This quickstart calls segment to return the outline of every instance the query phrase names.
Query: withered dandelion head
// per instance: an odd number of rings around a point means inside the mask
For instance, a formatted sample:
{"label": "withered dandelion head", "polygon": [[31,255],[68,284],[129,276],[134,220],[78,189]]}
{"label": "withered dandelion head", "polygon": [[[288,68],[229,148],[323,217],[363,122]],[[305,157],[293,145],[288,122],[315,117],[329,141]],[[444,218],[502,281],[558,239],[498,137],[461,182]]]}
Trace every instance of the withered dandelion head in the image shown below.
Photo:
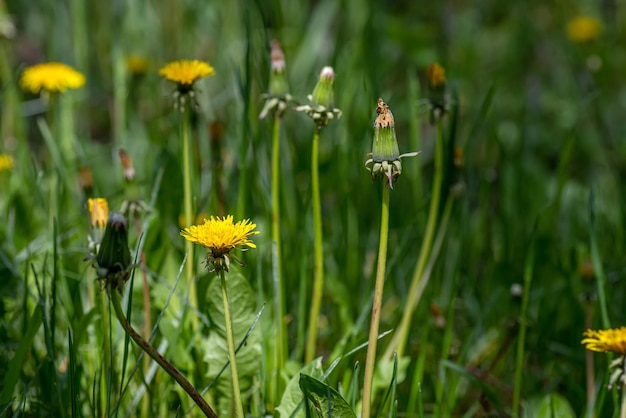
{"label": "withered dandelion head", "polygon": [[4,171],[8,171],[12,169],[14,165],[14,161],[12,156],[7,154],[0,154],[0,172]]}
{"label": "withered dandelion head", "polygon": [[600,36],[602,29],[602,25],[599,19],[589,16],[582,15],[573,18],[568,22],[566,30],[567,30],[567,35],[570,41],[577,43],[585,43],[596,39]]}
{"label": "withered dandelion head", "polygon": [[174,61],[167,64],[159,70],[159,75],[177,84],[179,89],[182,93],[190,91],[196,81],[202,78],[209,77],[215,75],[215,71],[213,67],[206,62],[197,60],[180,60],[178,61]]}
{"label": "withered dandelion head", "polygon": [[248,219],[234,223],[232,214],[221,218],[212,216],[199,225],[193,225],[182,230],[181,235],[188,241],[204,246],[209,250],[207,253],[207,268],[210,264],[215,270],[223,269],[228,271],[229,265],[229,256],[238,261],[234,256],[230,255],[230,251],[240,246],[245,246],[256,249],[256,245],[250,239],[251,236],[261,233],[254,230],[257,226]]}
{"label": "withered dandelion head", "polygon": [[371,158],[366,161],[365,166],[371,173],[373,179],[380,175],[386,180],[390,188],[393,189],[393,182],[397,181],[402,171],[402,166],[401,159],[405,157],[417,156],[419,152],[400,154],[395,131],[395,123],[393,115],[388,105],[384,102],[382,98],[378,98],[376,113],[377,114],[374,125],[374,136],[372,146]]}
{"label": "withered dandelion head", "polygon": [[587,350],[602,352],[613,352],[620,355],[626,355],[626,327],[603,330],[594,330],[588,329],[583,333],[584,339],[580,342],[585,345]]}
{"label": "withered dandelion head", "polygon": [[103,198],[88,198],[88,205],[91,221],[91,225],[94,227],[103,229],[106,225],[109,215],[109,210],[108,203],[107,199]]}
{"label": "withered dandelion head", "polygon": [[84,75],[72,67],[62,63],[54,62],[49,62],[27,67],[24,71],[20,80],[20,85],[23,89],[31,92],[35,94],[39,93],[42,89],[50,93],[62,93],[69,89],[77,89],[81,87],[85,84],[85,79]]}

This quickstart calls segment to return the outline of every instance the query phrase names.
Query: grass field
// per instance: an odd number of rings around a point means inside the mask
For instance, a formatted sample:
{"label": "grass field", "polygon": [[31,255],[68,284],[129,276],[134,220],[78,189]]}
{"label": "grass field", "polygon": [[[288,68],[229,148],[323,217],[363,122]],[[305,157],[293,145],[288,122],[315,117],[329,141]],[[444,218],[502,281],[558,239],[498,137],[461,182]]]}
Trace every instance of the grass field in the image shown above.
{"label": "grass field", "polygon": [[[240,416],[257,417],[625,417],[626,329],[616,330],[590,352],[583,343],[583,331],[619,328],[626,322],[624,174],[626,169],[625,83],[626,3],[618,1],[440,2],[370,2],[365,0],[179,1],[0,0],[0,417]],[[201,61],[187,84],[163,69],[168,63],[184,59]],[[32,88],[27,75],[35,63],[66,63],[74,74],[45,70]],[[195,244],[180,233],[194,224],[207,229]],[[227,216],[256,225],[247,230],[220,223]],[[330,79],[319,76],[325,65],[333,68],[334,101],[330,99]],[[401,173],[396,172],[400,154],[419,151],[420,155],[403,157]],[[157,351],[170,363],[153,361]]]}

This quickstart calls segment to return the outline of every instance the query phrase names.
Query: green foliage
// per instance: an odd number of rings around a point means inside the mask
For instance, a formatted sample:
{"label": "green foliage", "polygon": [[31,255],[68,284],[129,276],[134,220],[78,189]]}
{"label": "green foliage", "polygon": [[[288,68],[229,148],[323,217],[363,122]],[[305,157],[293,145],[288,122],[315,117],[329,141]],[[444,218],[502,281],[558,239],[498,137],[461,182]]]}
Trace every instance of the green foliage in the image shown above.
{"label": "green foliage", "polygon": [[[225,333],[224,310],[219,279],[215,275],[209,284],[206,297],[208,314],[212,325],[209,329],[207,337],[203,338],[202,344],[208,348],[204,357],[207,367],[207,376],[209,380],[218,379],[216,386],[217,411],[219,416],[228,416],[232,402],[232,387],[230,369],[227,369],[218,377],[223,365],[228,362],[228,353]],[[226,274],[226,282],[229,298],[235,346],[239,345],[247,334],[256,317],[256,303],[255,296],[245,276],[236,267],[231,267],[230,272]],[[255,328],[247,337],[246,343],[241,347],[236,356],[240,386],[244,403],[251,395],[251,388],[258,375],[261,364],[262,354],[262,337],[259,329]]]}
{"label": "green foliage", "polygon": [[308,412],[307,417],[324,418],[329,416],[341,418],[357,418],[354,412],[345,400],[337,391],[326,384],[310,376],[304,374],[300,374],[299,384],[305,398],[305,408],[308,408]]}
{"label": "green foliage", "polygon": [[[345,394],[350,413],[360,413],[365,352],[354,349],[367,340],[379,229],[381,189],[364,167],[372,143],[376,103],[380,96],[393,110],[399,153],[422,151],[418,158],[406,159],[390,197],[389,245],[380,330],[393,330],[378,343],[373,412],[379,416],[449,416],[512,415],[518,393],[520,413],[529,416],[615,416],[619,410],[617,388],[607,389],[608,356],[594,353],[594,370],[589,375],[581,339],[585,327],[621,326],[626,322],[625,240],[626,146],[624,63],[626,8],[619,2],[494,2],[428,2],[347,0],[247,1],[146,0],[102,2],[41,0],[0,2],[0,153],[13,156],[14,168],[0,172],[0,412],[10,416],[149,416],[199,415],[190,398],[131,342],[129,346],[87,257],[92,229],[86,202],[88,197],[107,197],[111,211],[118,211],[129,192],[117,154],[122,146],[134,160],[136,195],[151,209],[127,220],[134,280],[122,285],[122,297],[132,313],[131,324],[199,389],[210,386],[204,397],[225,417],[231,414],[231,390],[227,355],[219,280],[205,270],[203,247],[189,260],[197,274],[198,304],[190,304],[185,276],[177,282],[186,250],[179,230],[191,223],[179,217],[183,209],[181,113],[173,108],[173,86],[158,77],[158,69],[168,61],[183,58],[208,60],[217,75],[197,82],[190,128],[194,216],[227,215],[257,223],[256,249],[232,253],[247,265],[227,275],[237,346],[244,338],[262,306],[266,307],[237,356],[246,414],[289,418],[304,396],[299,386],[302,373],[308,395],[319,404],[318,417],[337,391]],[[297,104],[305,104],[324,65],[335,68],[334,105],[343,112],[319,137],[319,179],[323,234],[324,285],[313,364],[303,364],[314,273],[311,162],[312,120],[288,106],[280,122],[279,165],[284,317],[275,319],[273,282],[271,196],[272,115],[258,121],[269,86],[270,42],[274,37],[281,42],[286,59],[285,80]],[[412,278],[426,232],[434,178],[437,129],[432,123],[424,70],[435,60],[446,69],[448,112],[442,119],[443,156],[441,202],[434,210],[433,248],[426,260],[416,311],[406,310]],[[84,73],[88,84],[58,100],[21,91],[18,80],[26,66],[42,61],[62,61]],[[603,30],[596,38],[581,43],[568,38],[566,24],[578,13],[598,18]],[[407,342],[395,368],[391,345],[405,311],[409,320]],[[285,326],[285,368],[277,371],[275,323]],[[531,244],[535,255],[525,300],[519,294]],[[132,54],[147,59],[146,73],[131,73],[125,59]],[[81,184],[84,168],[91,170],[92,185]]]}

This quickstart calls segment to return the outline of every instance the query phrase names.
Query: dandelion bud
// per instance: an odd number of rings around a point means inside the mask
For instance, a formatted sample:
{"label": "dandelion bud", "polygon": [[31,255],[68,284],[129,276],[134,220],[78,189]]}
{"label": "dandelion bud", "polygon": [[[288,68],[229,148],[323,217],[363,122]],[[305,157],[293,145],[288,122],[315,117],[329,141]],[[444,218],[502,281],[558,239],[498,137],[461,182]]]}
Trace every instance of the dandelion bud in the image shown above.
{"label": "dandelion bud", "polygon": [[395,130],[395,123],[393,115],[390,110],[388,105],[379,97],[376,111],[377,115],[374,125],[375,130],[372,148],[371,158],[366,161],[366,168],[371,172],[373,180],[378,174],[383,175],[387,178],[389,187],[393,189],[393,183],[400,176],[402,169],[401,158],[409,156],[417,156],[419,152],[408,153],[400,155]]}
{"label": "dandelion bud", "polygon": [[271,70],[269,84],[269,94],[275,96],[285,96],[288,92],[288,87],[285,75],[285,68],[286,66],[284,54],[278,41],[274,39],[271,42]]}
{"label": "dandelion bud", "polygon": [[399,150],[395,130],[395,123],[393,115],[387,104],[379,97],[376,111],[377,115],[374,126],[375,132],[372,150],[372,158],[374,162],[381,162],[385,160],[392,161],[398,159],[399,155]]}
{"label": "dandelion bud", "polygon": [[334,72],[333,68],[329,66],[325,66],[321,71],[319,80],[312,94],[312,104],[315,106],[320,105],[331,109],[334,105],[334,93],[333,89],[334,77]]}
{"label": "dandelion bud", "polygon": [[429,65],[427,69],[427,76],[429,87],[432,89],[441,89],[445,87],[446,81],[444,68],[438,63],[436,62]]}
{"label": "dandelion bud", "polygon": [[429,65],[426,72],[429,94],[429,99],[431,111],[431,123],[433,123],[444,115],[447,110],[446,89],[446,83],[445,70],[440,64],[435,62]]}
{"label": "dandelion bud", "polygon": [[135,171],[133,165],[132,159],[122,147],[119,151],[119,157],[122,165],[124,169],[124,176],[127,181],[133,181],[135,177]]}
{"label": "dandelion bud", "polygon": [[98,276],[105,281],[106,288],[116,288],[121,291],[121,287],[128,278],[129,274],[128,269],[131,264],[131,257],[128,245],[128,222],[122,214],[118,213],[112,213],[107,222],[105,232],[96,259]]}

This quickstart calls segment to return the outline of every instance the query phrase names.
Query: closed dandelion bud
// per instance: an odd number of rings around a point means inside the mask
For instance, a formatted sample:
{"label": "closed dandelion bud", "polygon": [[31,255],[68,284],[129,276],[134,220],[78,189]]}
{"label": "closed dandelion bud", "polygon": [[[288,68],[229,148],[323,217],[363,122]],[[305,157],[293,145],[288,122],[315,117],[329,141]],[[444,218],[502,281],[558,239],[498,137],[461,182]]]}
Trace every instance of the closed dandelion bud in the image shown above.
{"label": "closed dandelion bud", "polygon": [[379,174],[387,178],[389,187],[393,189],[393,184],[401,174],[402,170],[401,160],[403,157],[416,156],[419,152],[400,154],[395,131],[395,123],[393,115],[388,105],[379,97],[376,110],[377,116],[374,125],[375,130],[372,148],[371,158],[366,161],[366,167],[371,173],[374,180]]}
{"label": "closed dandelion bud", "polygon": [[328,108],[332,108],[334,105],[334,93],[333,89],[334,77],[334,72],[333,68],[329,66],[325,66],[322,70],[317,84],[312,94],[312,103],[315,107],[319,105]]}
{"label": "closed dandelion bud", "polygon": [[374,138],[372,148],[372,158],[374,162],[393,161],[397,160],[399,156],[399,150],[395,130],[395,123],[393,115],[388,105],[379,97],[376,111],[377,115],[374,126],[375,130]]}
{"label": "closed dandelion bud", "polygon": [[440,64],[435,62],[429,65],[426,72],[431,110],[431,122],[433,122],[443,115],[447,111],[446,90],[446,83],[445,70]]}
{"label": "closed dandelion bud", "polygon": [[128,245],[128,222],[122,214],[118,213],[112,213],[107,222],[105,230],[96,259],[98,277],[105,281],[105,287],[110,288],[116,288],[121,291],[122,286],[128,278],[129,272],[128,270],[131,264],[131,257]]}
{"label": "closed dandelion bud", "polygon": [[285,96],[288,92],[288,86],[285,74],[286,63],[284,54],[278,41],[274,39],[271,42],[271,70],[269,84],[269,94],[275,96]]}
{"label": "closed dandelion bud", "polygon": [[340,118],[342,113],[340,109],[334,107],[334,93],[333,89],[334,77],[334,70],[329,66],[325,66],[321,71],[319,80],[314,89],[313,93],[307,96],[309,104],[296,107],[295,110],[305,112],[308,116],[312,118],[316,125],[318,132],[330,122],[334,118]]}

